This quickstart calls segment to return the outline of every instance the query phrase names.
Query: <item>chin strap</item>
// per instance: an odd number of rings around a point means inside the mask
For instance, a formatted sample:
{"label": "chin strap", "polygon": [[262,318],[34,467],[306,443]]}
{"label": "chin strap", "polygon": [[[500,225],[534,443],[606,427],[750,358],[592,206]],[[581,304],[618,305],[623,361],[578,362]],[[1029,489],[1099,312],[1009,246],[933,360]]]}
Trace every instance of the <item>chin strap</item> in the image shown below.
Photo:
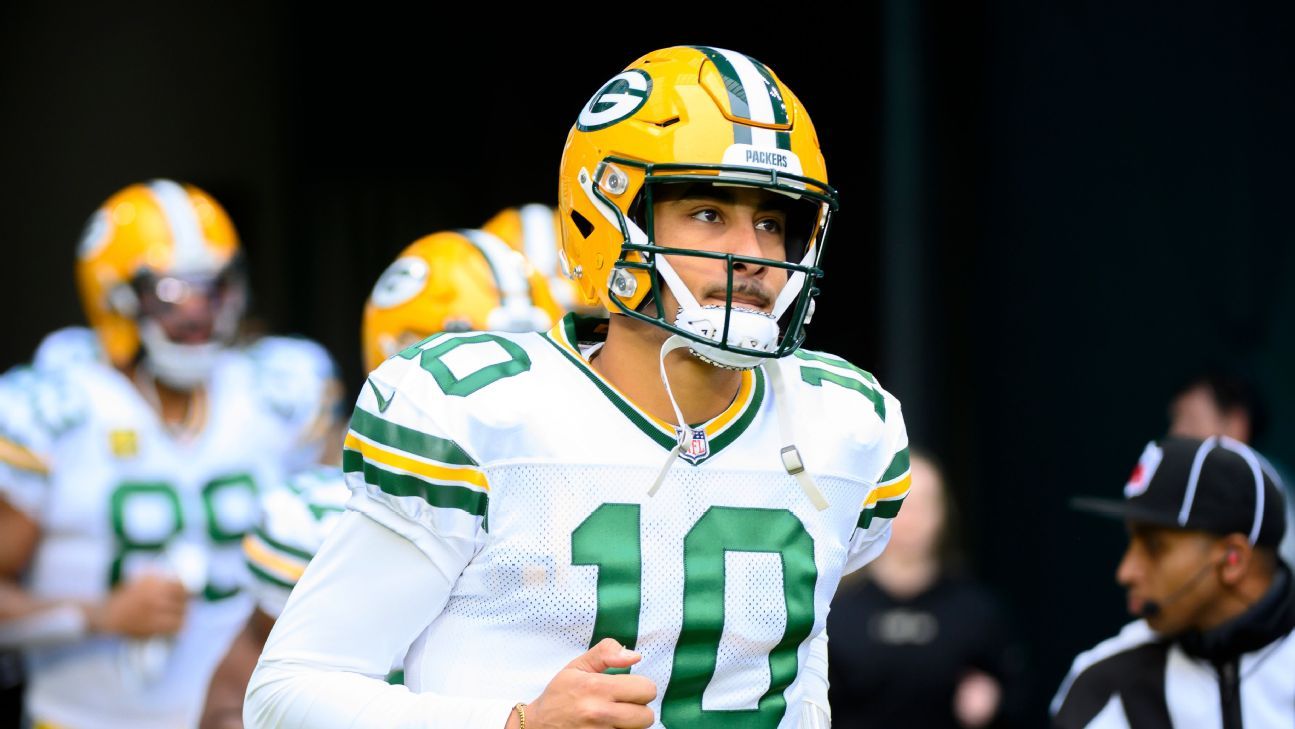
{"label": "chin strap", "polygon": [[[817,510],[822,511],[828,508],[829,504],[807,470],[795,444],[790,404],[780,367],[776,361],[768,361],[762,366],[772,385],[781,441],[786,444],[780,450],[781,460],[788,474],[795,478],[806,496]],[[693,342],[679,335],[673,335],[662,344],[659,357],[659,372],[678,424],[676,444],[670,451],[657,476],[648,492],[648,496],[655,496],[682,450],[687,431],[682,413],[670,386],[665,361],[667,355],[674,350],[690,347]]]}
{"label": "chin strap", "polygon": [[687,339],[679,335],[672,335],[663,343],[659,357],[659,366],[660,376],[666,390],[667,395],[676,417],[676,424],[677,442],[671,451],[648,492],[648,496],[655,496],[667,475],[671,467],[681,453],[687,432],[681,410],[673,394],[669,382],[665,362],[666,356],[674,350],[689,347],[692,343]]}
{"label": "chin strap", "polygon": [[765,362],[762,366],[770,381],[774,392],[774,399],[781,439],[785,444],[780,451],[781,460],[788,474],[796,478],[803,491],[817,510],[824,511],[829,505],[806,468],[794,441],[794,434],[789,402],[780,366],[776,360]]}

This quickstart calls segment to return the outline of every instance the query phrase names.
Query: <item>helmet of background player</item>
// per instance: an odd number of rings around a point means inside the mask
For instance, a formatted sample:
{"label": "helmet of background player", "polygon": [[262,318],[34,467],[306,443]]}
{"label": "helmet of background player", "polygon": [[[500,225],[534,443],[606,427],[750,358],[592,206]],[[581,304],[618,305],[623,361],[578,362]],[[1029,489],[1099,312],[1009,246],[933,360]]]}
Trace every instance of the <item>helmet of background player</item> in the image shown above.
{"label": "helmet of background player", "polygon": [[380,276],[365,306],[361,333],[365,371],[372,371],[388,357],[436,332],[484,330],[522,332],[547,330],[562,315],[543,277],[521,255],[495,236],[475,229],[431,234],[410,244]]}
{"label": "helmet of background player", "polygon": [[145,364],[163,383],[186,390],[205,382],[221,349],[234,337],[246,303],[246,286],[240,261],[238,236],[226,212],[207,194],[194,186],[161,179],[129,186],[113,195],[93,214],[80,241],[77,263],[77,281],[84,308],[110,362],[121,368],[135,360],[142,343]]}
{"label": "helmet of background player", "polygon": [[561,247],[560,219],[557,210],[541,204],[528,204],[502,210],[485,223],[481,229],[498,237],[523,255],[547,281],[554,300],[564,310],[588,316],[606,316],[606,311],[598,300],[586,298],[577,282],[572,278]]}
{"label": "helmet of background player", "polygon": [[[796,96],[763,64],[740,53],[707,47],[676,47],[650,53],[607,82],[585,105],[568,137],[561,164],[559,194],[563,251],[584,296],[598,300],[611,312],[647,321],[693,341],[692,352],[720,366],[746,368],[793,352],[802,343],[821,271],[818,267],[831,216],[837,207],[837,192],[827,184],[826,169],[812,122]],[[763,188],[788,197],[787,260],[753,258],[673,247],[655,238],[652,223],[653,190],[661,184],[706,183]],[[776,301],[772,315],[729,306],[699,306],[661,254],[725,259],[729,276],[727,300],[731,302],[735,262],[786,269],[789,279]],[[659,299],[659,286],[666,285],[681,305],[678,312],[652,312],[645,304]]]}

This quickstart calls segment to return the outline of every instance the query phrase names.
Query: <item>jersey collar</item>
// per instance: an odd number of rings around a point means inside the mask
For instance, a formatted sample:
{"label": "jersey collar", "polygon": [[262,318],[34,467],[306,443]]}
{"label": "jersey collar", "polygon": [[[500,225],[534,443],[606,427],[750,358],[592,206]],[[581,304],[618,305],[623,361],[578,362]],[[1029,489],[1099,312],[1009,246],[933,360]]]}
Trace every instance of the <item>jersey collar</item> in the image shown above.
{"label": "jersey collar", "polygon": [[[544,336],[564,357],[589,378],[599,391],[636,427],[665,450],[673,449],[677,442],[677,432],[673,425],[654,416],[639,407],[591,366],[579,349],[579,343],[597,335],[592,327],[603,320],[569,314]],[[723,412],[703,423],[690,425],[689,442],[691,446],[680,458],[695,466],[699,465],[725,448],[747,430],[761,407],[766,389],[764,373],[756,368],[742,372],[742,379],[736,398]]]}

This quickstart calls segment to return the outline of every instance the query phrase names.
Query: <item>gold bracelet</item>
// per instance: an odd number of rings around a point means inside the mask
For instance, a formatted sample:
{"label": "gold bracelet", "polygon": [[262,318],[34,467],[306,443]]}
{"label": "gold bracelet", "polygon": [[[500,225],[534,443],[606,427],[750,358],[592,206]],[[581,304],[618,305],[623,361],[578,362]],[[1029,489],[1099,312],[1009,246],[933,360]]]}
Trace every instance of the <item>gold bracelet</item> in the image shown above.
{"label": "gold bracelet", "polygon": [[514,706],[514,710],[517,714],[519,719],[519,729],[526,729],[526,720],[525,709],[528,704],[520,702]]}

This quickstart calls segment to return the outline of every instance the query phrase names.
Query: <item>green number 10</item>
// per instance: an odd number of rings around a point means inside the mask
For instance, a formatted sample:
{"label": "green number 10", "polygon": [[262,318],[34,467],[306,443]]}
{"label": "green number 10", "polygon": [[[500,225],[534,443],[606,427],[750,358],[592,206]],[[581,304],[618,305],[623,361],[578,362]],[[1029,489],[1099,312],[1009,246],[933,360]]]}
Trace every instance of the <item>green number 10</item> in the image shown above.
{"label": "green number 10", "polygon": [[[786,711],[785,691],[797,675],[797,649],[810,634],[814,618],[814,591],[817,578],[813,541],[803,524],[788,510],[723,507],[711,507],[692,527],[684,539],[683,625],[673,658],[671,678],[663,696],[660,722],[671,729],[691,729],[695,727],[750,728],[776,727]],[[771,683],[754,710],[703,710],[703,692],[714,677],[724,625],[725,555],[729,552],[775,553],[780,557],[787,624],[782,638],[768,655]],[[602,504],[572,534],[572,564],[598,566],[598,605],[591,645],[608,636],[630,647],[636,644],[641,603],[642,545],[638,504]]]}

